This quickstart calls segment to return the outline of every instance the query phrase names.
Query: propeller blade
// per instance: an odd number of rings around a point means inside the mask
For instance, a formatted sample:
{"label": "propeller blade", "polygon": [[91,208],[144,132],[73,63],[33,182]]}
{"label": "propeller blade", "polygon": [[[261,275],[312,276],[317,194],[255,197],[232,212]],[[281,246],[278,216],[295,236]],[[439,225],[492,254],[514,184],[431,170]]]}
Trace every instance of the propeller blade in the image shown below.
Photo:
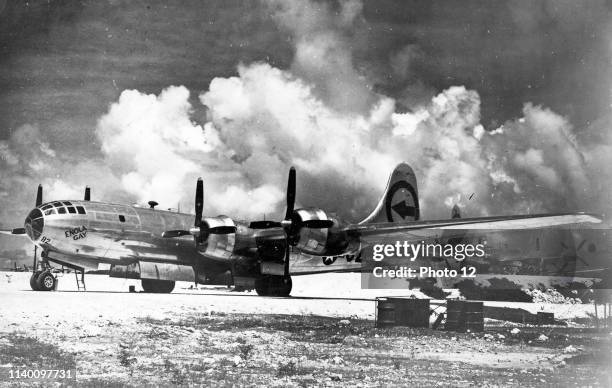
{"label": "propeller blade", "polygon": [[580,243],[576,248],[577,251],[581,249],[584,244],[586,243],[586,239],[583,239]]}
{"label": "propeller blade", "polygon": [[200,228],[202,217],[204,198],[203,181],[200,176],[197,181],[195,201],[195,226]]}
{"label": "propeller blade", "polygon": [[291,220],[293,214],[295,202],[296,192],[296,171],[294,167],[291,167],[289,173],[287,189],[287,206],[286,211],[285,220]]}
{"label": "propeller blade", "polygon": [[319,229],[330,228],[334,225],[333,221],[329,220],[306,220],[308,221],[303,221],[300,226],[303,227],[315,229]]}
{"label": "propeller blade", "polygon": [[12,228],[11,234],[15,235],[19,235],[24,234],[26,233],[25,228],[14,228],[13,230]]}
{"label": "propeller blade", "polygon": [[91,187],[87,186],[85,188],[84,196],[84,200],[86,201],[90,201],[90,188]]}
{"label": "propeller blade", "polygon": [[42,184],[40,184],[38,185],[36,201],[35,206],[37,207],[41,205],[43,201],[43,189]]}
{"label": "propeller blade", "polygon": [[264,229],[280,227],[283,225],[279,222],[273,221],[254,221],[249,224],[249,228],[254,229]]}
{"label": "propeller blade", "polygon": [[162,233],[162,238],[173,238],[180,237],[185,235],[189,235],[191,234],[190,231],[182,230],[169,230],[171,231],[166,231]]}

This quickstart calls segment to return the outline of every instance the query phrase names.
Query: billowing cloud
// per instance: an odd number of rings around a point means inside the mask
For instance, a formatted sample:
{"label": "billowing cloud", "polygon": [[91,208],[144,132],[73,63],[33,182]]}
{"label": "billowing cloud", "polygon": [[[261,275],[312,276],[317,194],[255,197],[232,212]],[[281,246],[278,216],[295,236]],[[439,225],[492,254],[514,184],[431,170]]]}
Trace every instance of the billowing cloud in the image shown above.
{"label": "billowing cloud", "polygon": [[[157,95],[126,89],[97,122],[96,133],[101,149],[89,160],[77,160],[50,147],[36,126],[24,126],[7,141],[0,142],[4,183],[1,195],[8,197],[35,190],[35,182],[42,181],[53,195],[80,197],[84,183],[93,184],[95,198],[133,203],[157,200],[162,208],[192,209],[196,176],[205,177],[205,214],[225,214],[240,218],[280,217],[283,211],[287,171],[292,164],[298,168],[298,204],[321,207],[357,222],[374,207],[394,165],[405,160],[416,169],[424,218],[449,218],[452,205],[459,204],[465,216],[575,210],[609,212],[609,201],[603,201],[612,178],[606,173],[612,149],[607,120],[578,132],[566,118],[545,107],[526,102],[521,115],[491,131],[482,124],[480,91],[454,85],[427,98],[412,69],[412,58],[422,55],[415,46],[404,46],[391,58],[393,74],[419,89],[406,94],[420,97],[396,99],[372,88],[372,82],[353,60],[354,44],[360,39],[352,33],[362,21],[360,1],[341,2],[336,8],[316,2],[268,2],[276,21],[290,34],[294,47],[294,59],[286,70],[264,62],[239,64],[236,76],[214,78],[194,103],[186,86],[168,86]],[[205,121],[193,112],[206,106]]]}

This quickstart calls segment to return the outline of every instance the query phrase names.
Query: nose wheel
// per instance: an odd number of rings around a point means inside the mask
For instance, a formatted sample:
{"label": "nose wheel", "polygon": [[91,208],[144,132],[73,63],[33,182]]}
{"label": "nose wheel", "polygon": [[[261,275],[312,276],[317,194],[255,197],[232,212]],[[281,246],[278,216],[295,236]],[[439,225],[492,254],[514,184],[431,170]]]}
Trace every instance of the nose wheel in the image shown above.
{"label": "nose wheel", "polygon": [[55,289],[56,281],[57,281],[55,277],[49,270],[47,270],[40,272],[34,272],[30,278],[30,282],[31,288],[35,291],[50,291]]}
{"label": "nose wheel", "polygon": [[39,275],[42,273],[39,271],[35,271],[37,272],[33,272],[30,278],[30,285],[33,291],[40,291],[40,288],[39,290],[37,282]]}

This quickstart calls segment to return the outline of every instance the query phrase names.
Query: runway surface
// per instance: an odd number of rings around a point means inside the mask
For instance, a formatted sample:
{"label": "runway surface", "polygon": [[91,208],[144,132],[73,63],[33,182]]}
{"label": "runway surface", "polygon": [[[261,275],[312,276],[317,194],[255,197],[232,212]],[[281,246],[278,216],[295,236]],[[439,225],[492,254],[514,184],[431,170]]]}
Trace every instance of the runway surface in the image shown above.
{"label": "runway surface", "polygon": [[[359,274],[331,274],[294,277],[292,296],[288,298],[260,297],[254,292],[232,292],[222,287],[201,287],[192,290],[193,283],[178,282],[172,294],[128,293],[129,286],[133,285],[141,292],[140,281],[110,278],[104,275],[86,275],[87,292],[77,291],[74,274],[65,274],[59,278],[58,292],[35,292],[29,289],[29,273],[5,272],[0,275],[0,330],[6,330],[17,326],[26,331],[42,326],[78,319],[82,322],[103,319],[118,321],[132,321],[138,318],[151,317],[158,319],[169,317],[176,318],[195,313],[295,314],[302,315],[316,315],[330,317],[352,317],[362,319],[374,319],[375,311],[374,298],[382,296],[423,296],[419,291],[403,290],[361,290]],[[485,302],[489,305],[507,305],[523,308],[534,313],[538,311],[554,312],[556,317],[563,319],[575,317],[584,317],[593,312],[593,305],[567,305],[531,303]]]}

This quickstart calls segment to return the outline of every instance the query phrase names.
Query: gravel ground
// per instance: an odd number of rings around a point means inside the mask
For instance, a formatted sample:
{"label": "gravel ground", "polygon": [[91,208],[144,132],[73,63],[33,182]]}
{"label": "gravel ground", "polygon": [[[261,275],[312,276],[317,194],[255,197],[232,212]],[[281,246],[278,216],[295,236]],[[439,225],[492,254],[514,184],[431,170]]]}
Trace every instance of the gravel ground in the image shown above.
{"label": "gravel ground", "polygon": [[[188,291],[178,287],[175,293],[168,295],[116,292],[127,289],[127,285],[116,280],[90,276],[91,283],[99,282],[98,287],[108,286],[106,292],[61,292],[44,293],[28,291],[25,284],[14,282],[0,285],[0,366],[45,368],[76,363],[79,386],[201,385],[206,386],[601,386],[612,386],[611,336],[609,332],[599,331],[571,323],[572,313],[583,318],[593,306],[574,305],[557,307],[560,316],[569,321],[569,326],[530,327],[500,321],[487,321],[485,333],[457,333],[426,329],[395,328],[391,329],[374,329],[374,303],[370,300],[326,299],[303,297],[285,298],[265,298],[217,290]],[[317,291],[333,289],[334,285],[319,281]],[[15,274],[14,280],[27,274]]]}

